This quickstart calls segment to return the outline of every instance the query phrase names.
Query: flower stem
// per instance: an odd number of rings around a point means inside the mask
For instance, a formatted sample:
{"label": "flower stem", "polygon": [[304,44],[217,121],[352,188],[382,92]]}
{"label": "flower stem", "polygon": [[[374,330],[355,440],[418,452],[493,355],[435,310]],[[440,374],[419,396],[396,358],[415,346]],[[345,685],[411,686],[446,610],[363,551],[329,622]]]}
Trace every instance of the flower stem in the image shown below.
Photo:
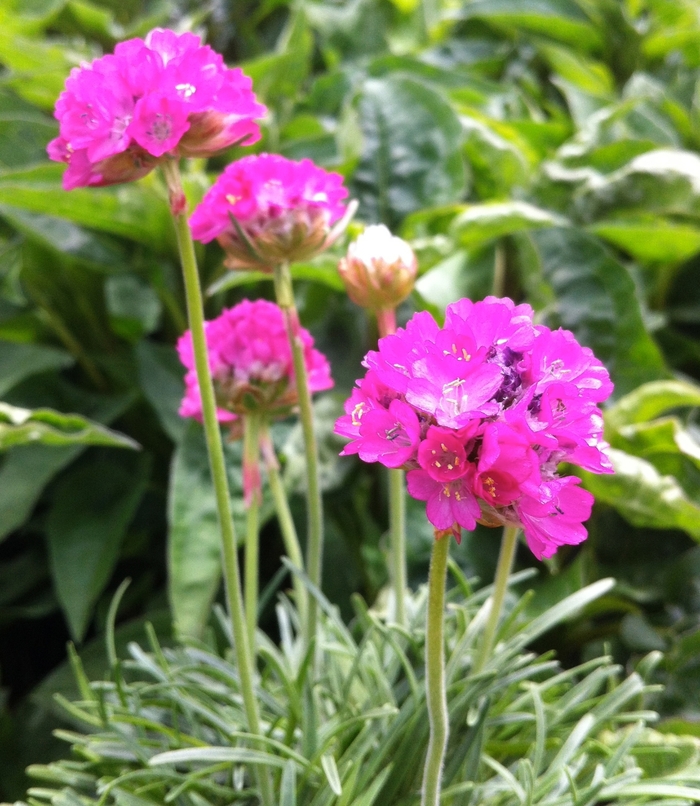
{"label": "flower stem", "polygon": [[[304,442],[307,474],[307,511],[308,515],[307,572],[310,580],[319,590],[321,587],[323,539],[323,516],[318,467],[318,450],[313,423],[313,410],[304,357],[304,347],[299,335],[299,321],[294,299],[291,277],[288,264],[282,263],[274,268],[274,281],[277,302],[283,312],[293,359],[295,377]],[[309,641],[313,640],[316,634],[317,612],[317,602],[312,596],[308,604],[306,636]]]}
{"label": "flower stem", "polygon": [[512,526],[504,526],[503,535],[494,582],[494,586],[489,613],[483,636],[479,653],[474,666],[473,673],[482,671],[491,654],[499,621],[517,546],[518,527]]}
{"label": "flower stem", "polygon": [[[302,552],[298,539],[296,528],[292,517],[286,493],[280,477],[278,464],[270,435],[268,422],[263,419],[260,429],[260,437],[262,452],[268,476],[269,483],[286,552],[289,559],[295,567],[303,571],[304,567]],[[307,627],[308,603],[308,593],[306,588],[299,578],[295,576],[293,580],[297,609],[306,647],[308,638],[304,632]]]}
{"label": "flower stem", "polygon": [[439,539],[435,539],[432,551],[428,587],[428,604],[426,630],[426,694],[430,727],[430,736],[424,770],[422,790],[421,806],[439,806],[442,772],[449,727],[445,685],[444,637],[444,616],[446,573],[450,536],[444,535]]}
{"label": "flower stem", "polygon": [[[389,510],[390,532],[391,574],[395,598],[395,622],[401,626],[406,626],[406,614],[405,593],[407,585],[405,529],[406,515],[405,490],[405,472],[400,469],[389,469]],[[380,338],[395,333],[396,329],[395,309],[388,308],[377,311],[377,319]]]}
{"label": "flower stem", "polygon": [[243,465],[244,490],[246,502],[246,531],[244,581],[245,611],[249,645],[254,658],[255,656],[255,632],[257,623],[259,547],[260,472],[259,467],[259,446],[258,442],[259,420],[255,415],[245,415],[243,419],[244,436]]}
{"label": "flower stem", "polygon": [[[193,243],[186,215],[186,204],[177,160],[167,160],[163,165],[163,171],[168,189],[182,267],[189,322],[202,405],[202,416],[222,538],[223,568],[226,593],[231,621],[242,695],[249,729],[252,734],[261,734],[258,707],[254,689],[253,666],[247,636],[235,532],[232,517],[230,498],[221,434],[218,423],[212,379],[209,370],[202,297]],[[261,771],[259,778],[263,806],[274,806],[271,780],[267,771]]]}

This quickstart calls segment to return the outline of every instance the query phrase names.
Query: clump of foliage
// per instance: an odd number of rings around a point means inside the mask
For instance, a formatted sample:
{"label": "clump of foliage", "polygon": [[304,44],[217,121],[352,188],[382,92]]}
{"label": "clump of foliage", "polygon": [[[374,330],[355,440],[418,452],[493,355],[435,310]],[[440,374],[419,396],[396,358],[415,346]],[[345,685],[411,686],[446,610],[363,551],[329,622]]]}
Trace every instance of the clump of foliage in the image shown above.
{"label": "clump of foliage", "polygon": [[[60,731],[60,737],[71,744],[74,760],[29,768],[37,783],[28,793],[28,804],[114,804],[130,806],[163,803],[203,806],[258,802],[250,786],[252,769],[263,764],[275,770],[282,804],[338,805],[410,804],[419,802],[421,763],[428,732],[423,673],[424,637],[417,628],[425,619],[426,593],[424,587],[408,600],[409,630],[400,629],[356,599],[357,616],[349,629],[329,602],[323,600],[318,658],[305,655],[295,634],[296,612],[284,599],[277,607],[281,636],[279,647],[261,633],[259,698],[265,737],[247,734],[236,667],[211,648],[192,646],[164,650],[150,629],[150,651],[132,642],[127,661],[114,660],[110,679],[89,683],[76,656],[75,664],[81,691],[79,701],[64,704],[80,731]],[[553,657],[529,652],[526,647],[543,633],[593,604],[613,583],[605,579],[574,594],[536,617],[526,616],[530,595],[512,601],[509,616],[498,633],[497,649],[482,673],[473,674],[488,587],[474,594],[465,576],[453,565],[456,584],[451,590],[446,628],[448,685],[452,736],[446,760],[442,801],[449,804],[482,803],[544,804],[682,802],[700,800],[700,742],[691,736],[662,735],[650,727],[658,718],[646,705],[656,688],[646,681],[660,657],[653,653],[628,677],[605,655],[565,671]],[[309,669],[316,662],[321,670],[309,694]]]}

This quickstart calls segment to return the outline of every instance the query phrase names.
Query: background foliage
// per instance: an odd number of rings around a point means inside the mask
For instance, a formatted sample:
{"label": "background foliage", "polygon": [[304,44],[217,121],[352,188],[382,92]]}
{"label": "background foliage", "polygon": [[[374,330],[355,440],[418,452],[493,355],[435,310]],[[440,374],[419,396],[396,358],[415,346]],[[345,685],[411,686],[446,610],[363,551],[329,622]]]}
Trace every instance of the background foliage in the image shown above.
{"label": "background foliage", "polygon": [[[5,402],[0,416],[0,660],[0,797],[20,796],[24,783],[20,768],[55,750],[41,747],[54,720],[48,694],[68,678],[61,672],[34,688],[64,657],[67,638],[82,644],[98,671],[104,664],[100,648],[109,598],[125,575],[134,579],[122,604],[124,642],[149,618],[167,641],[172,615],[178,635],[203,635],[219,574],[214,512],[201,433],[177,417],[182,375],[172,345],[185,326],[182,291],[164,188],[155,174],[132,186],[63,192],[60,166],[46,162],[44,147],[57,130],[50,113],[70,67],[158,24],[200,28],[231,63],[241,63],[270,110],[259,149],[312,159],[345,175],[364,222],[382,221],[412,241],[420,257],[421,277],[401,316],[426,307],[437,316],[459,295],[480,298],[494,290],[531,302],[543,323],[568,327],[606,362],[616,383],[616,399],[606,415],[617,475],[583,479],[599,500],[585,546],[562,552],[534,582],[533,615],[587,582],[612,574],[619,584],[581,617],[538,639],[572,665],[609,649],[622,663],[650,650],[667,650],[658,675],[668,684],[661,705],[669,713],[696,720],[700,667],[697,660],[700,562],[700,447],[696,414],[700,393],[700,117],[700,10],[696,0],[379,0],[220,2],[212,5],[71,0],[7,0],[0,9],[0,395]],[[385,583],[385,481],[378,469],[338,458],[330,427],[377,334],[373,324],[344,298],[331,255],[295,268],[301,317],[331,360],[338,391],[319,400],[327,522],[325,592],[349,617],[348,593],[359,590],[370,602]],[[225,275],[216,245],[199,252],[210,317],[243,295],[271,296],[268,282],[255,275]],[[480,529],[454,555],[468,572],[488,582],[498,549],[494,534]],[[411,509],[410,568],[413,581],[423,580],[431,537],[420,504]],[[293,425],[281,424],[275,436],[286,459],[285,479],[290,491],[301,492],[299,435]],[[231,154],[205,164],[194,160],[185,169],[189,199],[196,201]],[[265,528],[265,578],[276,588],[281,542],[272,523]],[[239,515],[238,446],[231,443],[231,480]],[[303,522],[302,498],[294,495],[295,513]]]}

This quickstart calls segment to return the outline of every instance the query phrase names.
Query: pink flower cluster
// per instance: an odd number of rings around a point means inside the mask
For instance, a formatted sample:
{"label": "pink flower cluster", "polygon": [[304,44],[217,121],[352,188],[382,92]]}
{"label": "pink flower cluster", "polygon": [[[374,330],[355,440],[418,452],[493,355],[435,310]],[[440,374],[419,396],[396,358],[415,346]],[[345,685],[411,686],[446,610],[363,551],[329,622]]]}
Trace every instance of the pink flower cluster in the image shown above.
{"label": "pink flower cluster", "polygon": [[238,142],[253,143],[261,137],[255,119],[265,115],[266,108],[255,100],[251,80],[238,69],[227,69],[220,54],[201,44],[199,36],[189,33],[177,34],[169,30],[155,29],[144,40],[137,38],[117,44],[113,55],[106,55],[72,70],[55,108],[55,116],[59,121],[59,136],[48,145],[50,159],[69,163],[62,183],[65,189],[91,185],[105,185],[137,179],[149,172],[164,155],[206,156]]}
{"label": "pink flower cluster", "polygon": [[335,432],[351,439],[342,454],[358,454],[362,460],[406,469],[409,494],[426,502],[429,521],[439,530],[475,529],[477,521],[488,525],[511,524],[522,527],[529,546],[538,559],[552,556],[560,545],[581,543],[587,536],[583,523],[590,515],[594,496],[580,487],[578,477],[559,477],[557,467],[563,460],[597,473],[613,472],[602,436],[603,420],[598,405],[613,392],[607,369],[570,332],[533,325],[533,310],[527,305],[516,305],[510,300],[491,297],[477,304],[465,299],[448,306],[443,329],[425,312],[416,314],[405,329],[379,340],[379,351],[367,353],[364,364],[369,370],[354,389]]}
{"label": "pink flower cluster", "polygon": [[[251,301],[245,300],[205,324],[205,329],[210,368],[217,398],[219,421],[231,423],[246,413],[266,413],[270,416],[287,416],[298,401],[293,370],[293,361],[281,309],[274,303],[263,300]],[[187,330],[179,340],[177,347],[180,359],[188,371],[185,377],[186,390],[179,412],[181,416],[201,419],[202,413],[200,391],[197,379],[191,333]],[[333,384],[327,359],[313,347],[313,337],[301,327],[298,334],[304,345],[304,353],[310,388],[312,392],[330,389]]]}
{"label": "pink flower cluster", "polygon": [[227,266],[234,269],[256,269],[269,270],[281,261],[303,260],[325,247],[330,227],[344,215],[345,207],[341,202],[348,194],[341,175],[327,172],[308,159],[296,162],[275,154],[261,154],[245,157],[229,165],[206,194],[189,220],[194,238],[206,244],[216,238],[227,253]]}

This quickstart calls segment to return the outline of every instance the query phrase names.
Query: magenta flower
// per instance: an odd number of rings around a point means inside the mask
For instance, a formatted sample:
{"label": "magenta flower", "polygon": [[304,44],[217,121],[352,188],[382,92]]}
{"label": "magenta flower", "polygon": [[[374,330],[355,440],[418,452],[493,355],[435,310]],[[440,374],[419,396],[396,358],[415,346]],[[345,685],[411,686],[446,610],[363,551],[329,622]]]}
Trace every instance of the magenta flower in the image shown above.
{"label": "magenta flower", "polygon": [[[297,403],[297,397],[292,358],[282,313],[276,304],[263,300],[252,301],[245,300],[205,324],[205,329],[209,359],[217,400],[219,421],[231,423],[247,413],[265,413],[269,416],[287,416]],[[179,340],[177,346],[180,359],[188,371],[185,377],[186,391],[179,412],[181,416],[201,419],[201,401],[194,360],[191,334],[188,330]],[[327,359],[313,347],[313,339],[306,329],[300,328],[299,335],[303,343],[310,388],[312,392],[330,389],[333,384]]]}
{"label": "magenta flower", "polygon": [[204,243],[217,239],[226,252],[226,265],[233,269],[254,269],[269,271],[282,262],[307,259],[327,246],[332,225],[340,220],[347,211],[341,201],[348,196],[341,175],[327,172],[308,159],[295,162],[278,155],[261,154],[243,158],[229,165],[209,190],[190,218],[193,237]]}
{"label": "magenta flower", "polygon": [[364,362],[368,370],[346,404],[346,415],[338,420],[335,431],[351,440],[342,453],[358,453],[363,460],[406,469],[409,494],[426,502],[427,516],[437,530],[459,534],[459,528],[474,529],[477,521],[492,526],[502,524],[521,525],[532,552],[539,558],[552,556],[560,545],[580,543],[587,536],[583,523],[590,515],[593,497],[579,486],[578,478],[558,476],[558,466],[564,461],[594,472],[613,472],[603,437],[603,418],[598,406],[613,390],[606,368],[569,332],[534,325],[531,307],[491,297],[479,303],[462,300],[448,307],[443,329],[426,313],[417,314],[404,328],[379,341],[378,350],[368,353]]}
{"label": "magenta flower", "polygon": [[57,102],[54,113],[59,122],[59,135],[47,148],[50,159],[69,164],[62,180],[65,190],[91,185],[105,185],[135,180],[146,174],[165,156],[207,156],[236,143],[251,144],[260,138],[259,128],[254,120],[263,116],[267,109],[255,100],[251,80],[238,69],[228,69],[219,54],[201,43],[199,37],[191,33],[177,34],[168,30],[154,29],[143,40],[136,38],[118,44],[113,55],[107,55],[73,69]]}

